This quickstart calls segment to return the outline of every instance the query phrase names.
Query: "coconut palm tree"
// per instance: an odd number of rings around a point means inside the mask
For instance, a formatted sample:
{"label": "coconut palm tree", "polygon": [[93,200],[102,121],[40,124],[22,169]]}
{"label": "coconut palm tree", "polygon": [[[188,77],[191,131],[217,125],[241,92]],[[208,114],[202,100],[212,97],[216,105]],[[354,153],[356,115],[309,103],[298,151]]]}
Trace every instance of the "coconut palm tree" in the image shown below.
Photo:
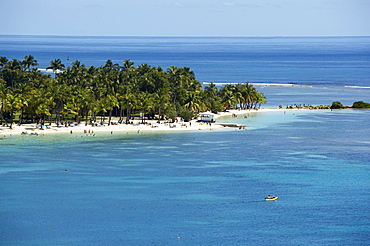
{"label": "coconut palm tree", "polygon": [[170,106],[170,96],[166,91],[164,88],[159,88],[153,95],[153,102],[155,109],[159,110],[157,112],[156,110],[154,111],[158,113],[160,119],[161,119],[163,111],[167,110]]}
{"label": "coconut palm tree", "polygon": [[27,55],[29,56],[25,56],[23,61],[21,63],[27,72],[28,71],[29,71],[31,67],[36,66],[38,66],[37,59],[36,61],[32,55]]}
{"label": "coconut palm tree", "polygon": [[172,103],[174,103],[177,101],[178,91],[181,85],[182,78],[181,77],[181,73],[180,69],[175,66],[170,66],[167,70],[167,74],[169,79],[170,85],[172,89]]}
{"label": "coconut palm tree", "polygon": [[8,59],[5,57],[0,57],[0,65],[1,69],[8,63]]}
{"label": "coconut palm tree", "polygon": [[206,97],[212,98],[216,96],[217,96],[218,92],[218,89],[216,85],[212,82],[210,83],[206,86],[205,87],[204,92]]}
{"label": "coconut palm tree", "polygon": [[8,63],[8,59],[5,57],[0,57],[0,69],[2,73],[2,80],[4,78],[3,73],[3,69],[6,65]]}
{"label": "coconut palm tree", "polygon": [[21,82],[21,78],[20,78],[22,75],[21,71],[22,69],[21,63],[18,59],[14,59],[12,60],[7,62],[4,67],[3,70],[3,72],[5,72],[3,77],[5,81],[6,81],[8,86],[11,86],[12,89],[14,89],[17,83]]}
{"label": "coconut palm tree", "polygon": [[220,95],[221,93],[218,89],[216,85],[214,83],[210,83],[204,88],[203,95],[203,100],[207,109],[215,113],[222,111],[223,108],[222,108]]}
{"label": "coconut palm tree", "polygon": [[243,93],[245,90],[245,85],[243,84],[236,84],[234,87],[234,91],[233,91],[235,99],[236,99],[237,105],[238,103],[240,107],[244,106],[241,104],[243,103],[245,99],[244,98]]}
{"label": "coconut palm tree", "polygon": [[234,95],[233,91],[232,86],[226,86],[222,88],[222,101],[223,109],[226,110],[234,107],[237,102],[237,101]]}
{"label": "coconut palm tree", "polygon": [[60,59],[53,59],[55,60],[50,61],[50,66],[46,68],[46,70],[51,69],[52,69],[53,72],[56,78],[56,74],[59,70],[60,71],[64,70],[65,67],[64,63],[63,65]]}
{"label": "coconut palm tree", "polygon": [[133,93],[129,92],[124,95],[122,99],[121,104],[124,107],[126,107],[126,123],[129,123],[131,115],[131,109],[136,105],[137,101],[136,95]]}
{"label": "coconut palm tree", "polygon": [[0,120],[4,120],[5,122],[3,111],[4,113],[4,107],[5,101],[7,97],[8,89],[4,80],[0,79]]}
{"label": "coconut palm tree", "polygon": [[142,119],[142,123],[145,123],[145,115],[148,110],[152,109],[153,105],[153,100],[151,94],[150,94],[146,92],[142,92],[138,95],[137,106],[141,109]]}
{"label": "coconut palm tree", "polygon": [[105,65],[102,67],[108,71],[113,70],[118,70],[120,68],[119,64],[115,63],[114,65],[113,62],[111,60],[107,60]]}
{"label": "coconut palm tree", "polygon": [[256,93],[258,93],[255,87],[251,84],[247,82],[243,85],[245,85],[245,90],[243,94],[244,94],[244,102],[247,106],[248,107],[252,107],[252,105],[256,100]]}
{"label": "coconut palm tree", "polygon": [[81,64],[81,62],[77,60],[73,62],[72,63],[72,68],[75,69],[79,69],[83,67],[84,69],[85,65],[83,64]]}
{"label": "coconut palm tree", "polygon": [[184,106],[194,112],[198,112],[204,110],[205,108],[205,106],[200,97],[199,92],[190,91],[189,93],[188,91],[188,97],[186,101],[186,105],[185,103]]}
{"label": "coconut palm tree", "polygon": [[168,79],[170,84],[172,95],[172,100],[173,104],[182,105],[185,103],[186,97],[187,90],[194,91],[198,90],[201,86],[199,82],[195,80],[195,76],[193,72],[188,68],[187,67],[181,68],[179,68],[175,66],[170,66],[167,70],[166,74],[168,75]]}
{"label": "coconut palm tree", "polygon": [[125,71],[134,69],[134,62],[133,62],[129,60],[124,60],[123,63],[123,70]]}
{"label": "coconut palm tree", "polygon": [[261,104],[263,104],[267,103],[267,99],[266,101],[267,97],[263,94],[265,93],[258,93],[260,92],[256,93],[256,103],[255,103],[257,107],[257,104],[259,104],[259,109],[261,106]]}
{"label": "coconut palm tree", "polygon": [[[24,100],[24,96],[18,93],[13,92],[9,90],[8,90],[6,95],[5,100],[2,105],[4,111],[8,112],[10,117],[10,120],[13,120],[13,117],[14,113],[26,106],[28,102]],[[12,124],[11,123],[10,128],[12,128]]]}

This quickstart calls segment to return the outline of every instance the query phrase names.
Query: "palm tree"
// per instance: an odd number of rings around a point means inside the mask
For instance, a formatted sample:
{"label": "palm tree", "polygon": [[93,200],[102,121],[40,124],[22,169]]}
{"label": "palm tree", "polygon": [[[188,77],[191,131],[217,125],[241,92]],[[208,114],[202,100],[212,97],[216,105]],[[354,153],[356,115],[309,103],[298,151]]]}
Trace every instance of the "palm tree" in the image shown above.
{"label": "palm tree", "polygon": [[5,70],[6,73],[5,74],[4,79],[7,83],[9,87],[10,85],[13,90],[14,88],[16,83],[20,82],[20,78],[19,78],[21,74],[20,72],[21,70],[21,63],[18,59],[14,59],[12,60],[7,62],[3,70]]}
{"label": "palm tree", "polygon": [[55,75],[56,78],[56,76],[57,71],[59,71],[64,70],[65,66],[64,63],[63,65],[60,59],[55,59],[51,61],[50,62],[50,66],[46,68],[46,70],[51,69],[52,69],[52,70]]}
{"label": "palm tree", "polygon": [[222,103],[223,107],[224,110],[232,108],[236,103],[237,102],[232,90],[229,88],[225,86],[223,89]]}
{"label": "palm tree", "polygon": [[84,69],[85,65],[83,64],[81,64],[81,62],[77,60],[73,62],[72,63],[72,68],[75,69],[79,69],[83,67]]}
{"label": "palm tree", "polygon": [[153,93],[155,89],[155,75],[154,71],[155,71],[150,65],[146,64],[142,64],[137,67],[137,74],[139,78],[139,86],[140,90],[146,92]]}
{"label": "palm tree", "polygon": [[164,89],[168,92],[170,88],[168,77],[161,67],[157,67],[153,69],[152,70],[150,74],[154,85],[153,84],[154,89],[154,92],[158,91],[160,89]]}
{"label": "palm tree", "polygon": [[176,104],[183,105],[185,100],[186,100],[186,94],[188,90],[192,91],[196,91],[200,88],[200,84],[199,82],[195,80],[195,76],[193,72],[188,68],[187,67],[181,68],[179,68],[175,66],[170,66],[167,70],[168,79],[170,83],[170,86],[172,90],[172,100],[173,104]]}
{"label": "palm tree", "polygon": [[236,100],[237,104],[239,104],[240,107],[242,107],[242,104],[244,100],[243,92],[245,91],[245,85],[243,84],[236,84],[234,87],[234,96]]}
{"label": "palm tree", "polygon": [[22,119],[25,111],[29,105],[30,101],[30,95],[29,91],[33,90],[32,89],[32,87],[28,84],[30,83],[19,83],[16,90],[14,90],[16,94],[18,99],[18,103],[16,108],[18,112],[20,110],[19,120],[19,124],[23,123],[22,122]]}
{"label": "palm tree", "polygon": [[53,106],[54,107],[49,109],[54,111],[56,116],[56,122],[58,122],[62,119],[60,119],[60,115],[64,108],[67,99],[71,97],[71,93],[70,92],[71,90],[66,84],[50,83],[47,90],[48,96],[51,102],[50,102]]}
{"label": "palm tree", "polygon": [[107,60],[106,63],[103,68],[109,71],[112,70],[118,70],[120,68],[119,64],[115,63],[114,65],[113,62],[111,60]]}
{"label": "palm tree", "polygon": [[148,109],[149,111],[153,106],[153,102],[152,98],[150,94],[146,92],[141,92],[138,96],[137,104],[140,109],[141,109],[142,119],[142,123],[145,123],[145,115]]}
{"label": "palm tree", "polygon": [[141,76],[147,73],[148,73],[153,69],[150,65],[145,63],[146,64],[140,64],[137,68],[138,75]]}
{"label": "palm tree", "polygon": [[4,107],[5,101],[7,97],[8,89],[4,80],[0,79],[0,120],[4,120],[4,116],[3,114],[4,110]]}
{"label": "palm tree", "polygon": [[131,115],[131,110],[136,104],[137,100],[135,94],[129,92],[124,95],[121,102],[123,107],[126,107],[126,123],[129,123]]}
{"label": "palm tree", "polygon": [[203,92],[203,99],[208,110],[212,111],[212,112],[216,113],[223,110],[221,103],[220,92],[215,84],[211,82],[211,83],[206,86]]}
{"label": "palm tree", "polygon": [[157,92],[153,94],[153,99],[154,107],[158,109],[159,110],[154,112],[158,112],[158,113],[160,120],[162,116],[162,112],[166,110],[170,107],[170,96],[166,91],[164,88],[160,88]]}
{"label": "palm tree", "polygon": [[2,80],[4,78],[3,73],[3,71],[4,65],[5,67],[8,62],[8,59],[5,57],[0,57],[0,68],[2,72]]}
{"label": "palm tree", "polygon": [[256,97],[256,103],[255,101],[256,107],[258,103],[259,105],[259,109],[261,106],[261,104],[263,104],[267,103],[266,97],[267,98],[264,94],[265,93],[261,93],[257,92]]}
{"label": "palm tree", "polygon": [[76,103],[78,110],[79,108],[79,112],[76,116],[76,120],[79,124],[80,122],[79,116],[85,117],[86,122],[85,123],[87,126],[89,111],[93,103],[93,95],[91,92],[90,87],[87,87],[75,86],[75,89],[73,91],[73,95],[75,99],[75,105]]}
{"label": "palm tree", "polygon": [[14,70],[21,70],[21,62],[17,59],[13,59],[13,60],[8,62],[7,65],[7,69]]}
{"label": "palm tree", "polygon": [[212,82],[210,83],[206,86],[204,90],[206,97],[212,98],[213,97],[217,96],[218,92],[217,86]]}
{"label": "palm tree", "polygon": [[256,98],[256,93],[258,93],[255,87],[251,84],[247,82],[245,84],[244,101],[244,102],[247,106],[248,107],[252,107],[253,102],[255,102]]}
{"label": "palm tree", "polygon": [[123,63],[123,70],[127,71],[128,70],[132,70],[134,67],[134,62],[132,62],[129,60],[124,60]]}
{"label": "palm tree", "polygon": [[181,74],[180,69],[175,66],[171,66],[167,69],[167,73],[170,83],[171,88],[172,86],[172,102],[175,103],[177,99],[177,95],[178,93],[177,91],[181,84]]}
{"label": "palm tree", "polygon": [[198,112],[206,108],[204,104],[201,100],[200,95],[199,97],[199,92],[195,92],[192,91],[188,92],[188,98],[185,105],[184,106],[194,112]]}
{"label": "palm tree", "polygon": [[[16,111],[21,109],[25,106],[27,105],[27,101],[24,100],[24,96],[20,94],[12,92],[9,90],[8,90],[6,95],[5,100],[2,105],[4,111],[9,112],[10,118],[10,120],[13,120],[13,116]],[[10,128],[12,128],[12,124],[11,123]]]}
{"label": "palm tree", "polygon": [[51,123],[51,118],[50,118],[52,110],[55,106],[56,104],[49,85],[53,85],[54,84],[51,78],[49,76],[48,78],[44,80],[44,85],[45,87],[38,88],[30,92],[30,102],[29,113],[33,114],[33,118],[40,116],[45,119],[45,115],[49,117],[49,123]]}
{"label": "palm tree", "polygon": [[38,66],[37,59],[36,61],[32,55],[28,55],[30,56],[25,56],[24,59],[21,64],[24,66],[25,70],[29,71],[32,66]]}
{"label": "palm tree", "polygon": [[8,63],[8,59],[5,57],[0,57],[0,65],[1,69]]}

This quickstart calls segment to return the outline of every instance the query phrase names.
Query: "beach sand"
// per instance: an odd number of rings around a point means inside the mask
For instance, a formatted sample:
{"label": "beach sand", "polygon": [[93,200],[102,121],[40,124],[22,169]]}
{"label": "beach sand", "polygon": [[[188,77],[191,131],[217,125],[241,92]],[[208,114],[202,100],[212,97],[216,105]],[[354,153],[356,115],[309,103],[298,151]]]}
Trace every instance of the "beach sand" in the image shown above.
{"label": "beach sand", "polygon": [[[197,120],[193,120],[190,122],[185,122],[179,121],[176,123],[165,123],[162,121],[159,125],[156,120],[146,120],[146,124],[140,124],[141,120],[134,120],[132,124],[116,124],[108,126],[108,122],[106,118],[105,124],[96,126],[88,125],[86,126],[84,122],[78,125],[71,124],[71,126],[58,126],[53,122],[49,128],[48,123],[41,130],[36,124],[23,124],[20,126],[12,124],[12,129],[5,126],[0,127],[0,137],[4,137],[25,134],[35,134],[39,135],[46,134],[96,134],[100,132],[111,132],[112,134],[116,132],[134,132],[161,131],[188,131],[211,130],[222,130],[230,127],[225,127],[217,122],[215,123],[208,124],[204,122],[197,122]],[[294,109],[263,109],[255,110],[229,110],[226,112],[220,112],[213,117],[217,119],[224,116],[239,115],[248,114],[254,112],[289,111],[296,110]],[[115,117],[111,122],[116,122]]]}

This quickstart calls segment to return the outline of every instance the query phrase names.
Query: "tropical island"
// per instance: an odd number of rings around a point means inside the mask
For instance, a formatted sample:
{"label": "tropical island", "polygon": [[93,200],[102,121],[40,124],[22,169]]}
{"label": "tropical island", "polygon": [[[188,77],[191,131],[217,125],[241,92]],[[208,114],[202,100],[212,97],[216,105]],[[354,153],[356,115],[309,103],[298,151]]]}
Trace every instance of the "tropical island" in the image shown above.
{"label": "tropical island", "polygon": [[235,108],[238,106],[242,108],[252,108],[257,107],[266,102],[266,97],[251,84],[247,83],[233,85],[229,84],[219,88],[213,82],[203,88],[201,83],[196,79],[194,72],[187,67],[181,67],[171,66],[165,70],[160,67],[153,67],[147,64],[136,66],[129,60],[124,60],[122,65],[115,64],[109,59],[102,67],[86,66],[75,60],[70,67],[66,67],[60,59],[51,60],[49,67],[42,70],[52,71],[54,75],[47,74],[37,67],[38,63],[32,55],[24,57],[23,61],[16,59],[9,60],[5,57],[0,57],[0,120],[2,124],[46,123],[71,121],[86,124],[98,121],[97,116],[107,117],[110,126],[112,117],[118,117],[119,123],[129,123],[133,116],[141,117],[143,122],[147,119],[170,120],[175,121],[179,116],[186,121],[193,119],[197,113],[207,111],[216,113]]}
{"label": "tropical island", "polygon": [[[223,125],[211,125],[212,120],[225,114],[232,115],[244,114],[253,109],[263,111],[267,109],[260,109],[261,105],[267,102],[264,94],[260,92],[250,83],[228,84],[218,88],[214,83],[209,83],[203,88],[202,84],[196,79],[194,72],[187,67],[180,68],[172,65],[164,71],[161,67],[153,67],[147,64],[142,64],[136,67],[130,60],[124,60],[122,66],[109,60],[102,67],[87,67],[78,61],[71,62],[72,66],[67,67],[58,59],[52,60],[46,69],[37,69],[38,63],[32,55],[24,57],[23,61],[15,59],[9,60],[5,57],[0,57],[0,124],[2,132],[13,133],[29,133],[28,129],[46,132],[72,132],[76,130],[80,132],[109,131],[139,131],[150,127],[154,130],[187,130],[195,130],[219,128]],[[344,106],[337,100],[330,105],[308,106],[295,105],[286,107],[286,109],[331,109],[354,108],[369,108],[370,104],[362,101],[355,102],[352,106]],[[199,116],[202,111],[213,117],[209,124],[196,123],[193,119]],[[285,110],[281,105],[278,110]],[[44,72],[52,72],[53,76]],[[141,124],[147,128],[138,127]],[[85,127],[95,127],[94,130]],[[234,125],[243,128],[244,126]]]}

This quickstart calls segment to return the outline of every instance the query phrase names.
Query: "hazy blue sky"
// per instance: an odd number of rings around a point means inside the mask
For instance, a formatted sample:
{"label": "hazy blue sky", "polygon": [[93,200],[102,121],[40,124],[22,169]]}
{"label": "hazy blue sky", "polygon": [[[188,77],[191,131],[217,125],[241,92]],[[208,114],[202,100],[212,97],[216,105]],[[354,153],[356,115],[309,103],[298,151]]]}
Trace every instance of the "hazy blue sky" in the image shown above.
{"label": "hazy blue sky", "polygon": [[45,34],[68,35],[101,35],[190,36],[286,36],[317,35],[365,35],[370,36],[370,0],[0,0],[0,14],[2,21],[0,28],[0,34]]}

